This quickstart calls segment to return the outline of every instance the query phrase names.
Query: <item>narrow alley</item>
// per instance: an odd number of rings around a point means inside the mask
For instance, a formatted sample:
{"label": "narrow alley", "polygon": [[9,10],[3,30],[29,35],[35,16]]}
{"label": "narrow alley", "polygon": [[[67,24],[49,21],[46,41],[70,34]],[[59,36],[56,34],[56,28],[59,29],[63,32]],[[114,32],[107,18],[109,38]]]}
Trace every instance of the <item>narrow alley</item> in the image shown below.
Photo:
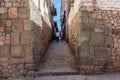
{"label": "narrow alley", "polygon": [[63,41],[57,42],[55,41],[51,43],[47,51],[46,55],[41,64],[40,67],[38,74],[39,76],[42,75],[52,75],[52,74],[54,75],[67,74],[65,75],[70,74],[77,74],[77,70],[75,64],[75,60],[73,56],[73,54],[70,49],[68,45],[69,44],[67,44]]}
{"label": "narrow alley", "polygon": [[120,80],[120,0],[0,0],[0,80]]}

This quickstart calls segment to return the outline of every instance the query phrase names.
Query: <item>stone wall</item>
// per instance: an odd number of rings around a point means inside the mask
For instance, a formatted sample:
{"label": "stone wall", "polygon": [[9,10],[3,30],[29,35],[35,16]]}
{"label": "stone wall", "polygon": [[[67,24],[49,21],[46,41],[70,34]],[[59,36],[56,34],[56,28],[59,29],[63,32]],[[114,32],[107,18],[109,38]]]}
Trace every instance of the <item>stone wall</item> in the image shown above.
{"label": "stone wall", "polygon": [[[120,51],[119,40],[120,40],[119,36],[120,16],[120,11],[118,10],[105,10],[98,8],[100,7],[92,6],[82,6],[72,19],[71,24],[69,24],[69,43],[75,54],[80,73],[89,74],[96,74],[103,73],[120,72],[120,61],[119,63],[120,54],[119,56]],[[76,34],[76,29],[79,32],[77,33]],[[78,37],[76,36],[77,34],[78,36]],[[76,46],[73,45],[76,44]]]}
{"label": "stone wall", "polygon": [[36,69],[39,68],[40,63],[45,54],[47,48],[51,39],[52,34],[51,31],[52,31],[51,28],[50,22],[49,18],[47,14],[46,15],[44,14],[46,16],[42,16],[41,13],[40,9],[39,11],[33,0],[30,0],[30,14],[31,26],[34,28],[32,29],[34,32],[35,38],[34,51],[34,55],[33,53],[34,57],[34,60],[36,65]]}
{"label": "stone wall", "polygon": [[[0,0],[0,79],[5,80],[6,80],[9,78],[13,79],[11,78],[28,77],[34,77],[35,70],[36,58],[36,55],[40,55],[37,57],[41,56],[42,53],[43,55],[48,44],[50,37],[50,32],[51,32],[50,28],[41,17],[41,14],[39,19],[39,14],[36,15],[36,19],[32,20],[30,19],[32,15],[31,14],[30,4],[29,0]],[[35,10],[37,10],[36,7],[33,6]],[[36,14],[39,11],[35,11]],[[39,23],[35,22],[38,21]],[[40,59],[41,58],[37,58],[38,59]],[[36,45],[37,44],[39,45]]]}
{"label": "stone wall", "polygon": [[28,76],[34,76],[33,65],[34,67],[34,62],[32,58],[32,47],[34,39],[33,38],[33,32],[31,30],[29,18],[29,11],[30,13],[29,5],[29,1],[27,0],[0,0],[0,79],[4,79],[6,80],[8,78],[14,78]]}

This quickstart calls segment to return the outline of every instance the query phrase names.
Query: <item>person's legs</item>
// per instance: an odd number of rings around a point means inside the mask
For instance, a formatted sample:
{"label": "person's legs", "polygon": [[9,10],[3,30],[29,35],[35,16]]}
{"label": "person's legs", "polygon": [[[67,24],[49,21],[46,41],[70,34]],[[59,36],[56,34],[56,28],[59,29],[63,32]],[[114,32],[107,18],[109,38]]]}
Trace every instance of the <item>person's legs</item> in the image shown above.
{"label": "person's legs", "polygon": [[57,37],[57,42],[59,42],[59,37]]}

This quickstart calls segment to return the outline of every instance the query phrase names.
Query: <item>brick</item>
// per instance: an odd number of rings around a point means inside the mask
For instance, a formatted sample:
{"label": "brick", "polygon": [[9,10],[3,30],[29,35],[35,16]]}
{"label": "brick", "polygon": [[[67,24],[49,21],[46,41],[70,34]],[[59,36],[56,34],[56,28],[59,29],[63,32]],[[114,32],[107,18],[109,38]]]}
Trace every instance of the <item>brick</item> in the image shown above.
{"label": "brick", "polygon": [[24,51],[22,46],[12,46],[11,49],[11,56],[15,58],[19,58],[24,57]]}
{"label": "brick", "polygon": [[29,18],[30,14],[30,10],[27,8],[19,8],[19,18]]}
{"label": "brick", "polygon": [[12,29],[15,33],[16,32],[22,32],[23,30],[23,20],[21,19],[13,19],[12,22],[12,26],[13,24]]}
{"label": "brick", "polygon": [[13,7],[11,7],[11,9],[10,7],[8,11],[9,13],[8,12],[9,18],[17,18],[18,16],[17,8]]}
{"label": "brick", "polygon": [[22,32],[21,35],[21,44],[32,44],[34,39],[33,33],[30,31],[24,31],[26,32]]}
{"label": "brick", "polygon": [[13,32],[15,33],[11,33],[11,44],[14,45],[19,45],[20,43],[20,32]]}
{"label": "brick", "polygon": [[1,7],[0,10],[0,14],[4,14],[7,13],[7,8]]}

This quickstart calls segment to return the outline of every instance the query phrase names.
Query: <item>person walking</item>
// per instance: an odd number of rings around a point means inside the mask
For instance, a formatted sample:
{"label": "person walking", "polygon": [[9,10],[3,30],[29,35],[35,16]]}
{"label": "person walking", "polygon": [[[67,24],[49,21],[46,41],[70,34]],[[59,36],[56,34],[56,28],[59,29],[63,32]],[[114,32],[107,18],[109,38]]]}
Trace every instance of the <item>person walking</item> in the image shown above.
{"label": "person walking", "polygon": [[58,43],[59,41],[59,35],[60,37],[59,31],[56,31],[56,39]]}

